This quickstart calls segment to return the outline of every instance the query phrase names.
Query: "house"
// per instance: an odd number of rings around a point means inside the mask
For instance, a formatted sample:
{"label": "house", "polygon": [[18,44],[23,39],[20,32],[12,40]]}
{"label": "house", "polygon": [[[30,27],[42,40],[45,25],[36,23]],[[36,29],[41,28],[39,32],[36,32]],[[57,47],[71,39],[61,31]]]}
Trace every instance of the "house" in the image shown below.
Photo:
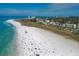
{"label": "house", "polygon": [[36,18],[36,21],[39,22],[44,22],[44,20],[40,18]]}
{"label": "house", "polygon": [[59,22],[55,22],[51,21],[53,22],[49,22],[49,25],[56,26],[62,26],[64,24]]}
{"label": "house", "polygon": [[49,20],[40,18],[36,18],[37,23],[38,22],[41,22],[46,25],[50,22]]}

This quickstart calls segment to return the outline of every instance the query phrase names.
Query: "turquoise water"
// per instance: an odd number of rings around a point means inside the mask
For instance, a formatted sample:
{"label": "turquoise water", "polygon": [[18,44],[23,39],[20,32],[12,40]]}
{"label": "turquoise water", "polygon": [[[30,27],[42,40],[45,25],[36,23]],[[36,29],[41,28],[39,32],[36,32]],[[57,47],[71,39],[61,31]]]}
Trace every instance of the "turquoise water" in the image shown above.
{"label": "turquoise water", "polygon": [[[18,16],[18,17],[13,17],[11,16],[11,17],[7,17],[6,15],[5,17],[2,16],[0,17],[0,56],[16,55],[16,50],[15,49],[16,49],[16,46],[15,46],[16,43],[15,43],[15,39],[14,38],[15,37],[15,29],[14,28],[13,25],[6,23],[5,21],[10,19],[13,19],[13,18],[21,18],[21,17]],[[23,17],[22,18],[23,18]]]}
{"label": "turquoise water", "polygon": [[12,45],[12,43],[13,39],[14,41],[14,32],[15,34],[14,29],[12,25],[7,23],[3,20],[0,20],[0,55],[11,55],[12,52],[10,52],[11,50],[10,51],[11,47],[14,47],[10,45]]}

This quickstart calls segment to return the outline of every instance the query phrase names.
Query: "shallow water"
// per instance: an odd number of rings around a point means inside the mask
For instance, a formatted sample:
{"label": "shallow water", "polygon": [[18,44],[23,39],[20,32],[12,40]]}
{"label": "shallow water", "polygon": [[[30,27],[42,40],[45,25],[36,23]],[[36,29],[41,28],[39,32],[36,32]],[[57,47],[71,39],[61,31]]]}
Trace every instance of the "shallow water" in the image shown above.
{"label": "shallow water", "polygon": [[14,29],[13,25],[10,24],[6,22],[6,21],[10,19],[14,19],[25,18],[27,16],[0,16],[0,56],[5,56],[12,55],[16,55],[16,43],[14,38],[15,36],[15,27]]}
{"label": "shallow water", "polygon": [[14,41],[14,33],[15,35],[14,29],[12,25],[5,22],[6,21],[1,19],[0,22],[0,55],[6,56],[9,55],[13,55],[15,51],[14,52],[14,47],[15,47],[13,43]]}
{"label": "shallow water", "polygon": [[3,22],[0,22],[0,55],[10,55],[14,54],[10,51],[13,49],[13,46],[10,46],[14,44],[13,43],[12,41],[14,40],[14,29],[11,24],[5,23],[5,21],[1,21]]}

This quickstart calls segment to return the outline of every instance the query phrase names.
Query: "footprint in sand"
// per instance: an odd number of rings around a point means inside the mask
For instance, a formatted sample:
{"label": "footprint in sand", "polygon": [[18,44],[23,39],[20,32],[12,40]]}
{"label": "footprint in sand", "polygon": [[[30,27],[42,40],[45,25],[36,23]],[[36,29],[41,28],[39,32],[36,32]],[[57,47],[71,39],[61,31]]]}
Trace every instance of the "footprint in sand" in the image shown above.
{"label": "footprint in sand", "polygon": [[40,54],[36,54],[36,56],[40,56]]}
{"label": "footprint in sand", "polygon": [[30,50],[33,51],[33,49]]}
{"label": "footprint in sand", "polygon": [[37,50],[37,48],[34,49]]}
{"label": "footprint in sand", "polygon": [[25,33],[28,33],[26,30]]}
{"label": "footprint in sand", "polygon": [[40,50],[40,48],[37,49]]}
{"label": "footprint in sand", "polygon": [[23,49],[25,49],[24,47]]}
{"label": "footprint in sand", "polygon": [[27,49],[30,50],[30,48]]}
{"label": "footprint in sand", "polygon": [[30,44],[33,45],[33,43]]}
{"label": "footprint in sand", "polygon": [[52,53],[55,53],[55,51],[52,51]]}

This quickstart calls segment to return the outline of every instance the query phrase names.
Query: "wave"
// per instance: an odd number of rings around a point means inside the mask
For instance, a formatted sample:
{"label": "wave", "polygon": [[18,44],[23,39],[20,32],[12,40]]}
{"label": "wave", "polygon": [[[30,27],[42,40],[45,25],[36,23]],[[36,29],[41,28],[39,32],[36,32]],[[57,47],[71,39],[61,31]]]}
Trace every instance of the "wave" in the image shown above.
{"label": "wave", "polygon": [[0,28],[0,55],[13,55],[14,53],[14,44],[16,44],[12,42],[14,42],[15,31],[14,26],[6,21],[3,21],[0,26],[1,30]]}

